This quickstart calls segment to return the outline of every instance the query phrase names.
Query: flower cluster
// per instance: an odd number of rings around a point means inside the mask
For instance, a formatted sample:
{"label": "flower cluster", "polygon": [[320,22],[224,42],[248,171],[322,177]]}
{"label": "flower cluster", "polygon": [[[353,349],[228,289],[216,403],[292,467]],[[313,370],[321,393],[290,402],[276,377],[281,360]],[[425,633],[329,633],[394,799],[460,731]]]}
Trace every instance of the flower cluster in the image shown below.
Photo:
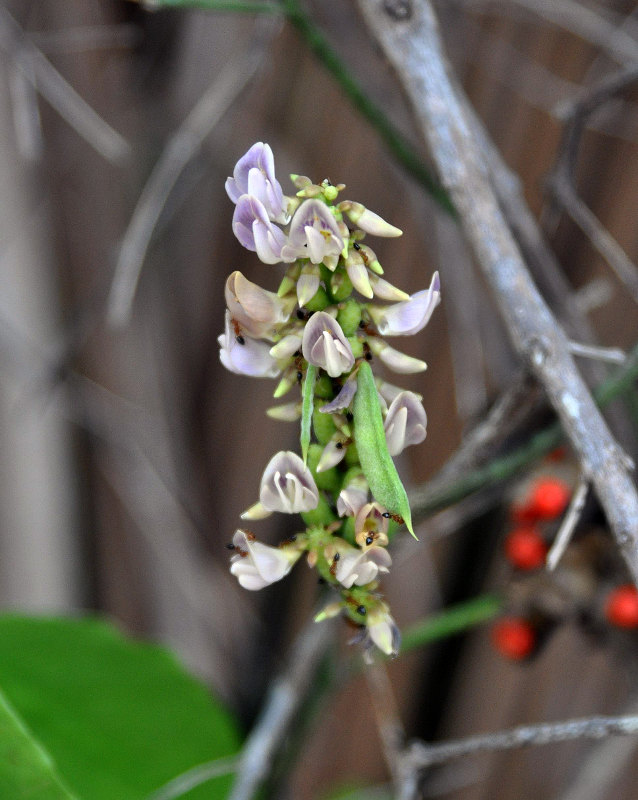
{"label": "flower cluster", "polygon": [[389,571],[392,560],[386,548],[394,526],[403,521],[411,528],[407,498],[390,458],[426,438],[426,414],[419,395],[392,385],[369,371],[374,358],[395,372],[406,374],[426,370],[426,364],[389,346],[384,337],[411,335],[424,329],[440,299],[439,276],[435,273],[428,288],[411,296],[386,281],[375,252],[363,241],[366,234],[396,238],[402,232],[357,202],[339,200],[344,184],[314,183],[305,176],[291,175],[297,194],[286,197],[275,175],[272,148],[259,141],[238,161],[225,189],[235,205],[232,227],[239,242],[266,264],[285,264],[285,272],[276,292],[267,291],[235,271],[227,278],[225,330],[219,339],[221,361],[228,370],[248,376],[279,378],[273,397],[280,399],[299,384],[301,396],[267,410],[271,417],[288,421],[301,420],[301,457],[290,450],[276,453],[263,472],[258,501],[241,516],[253,521],[277,512],[301,514],[307,529],[275,548],[258,542],[250,531],[236,530],[232,544],[231,570],[245,589],[257,590],[284,577],[303,553],[340,598],[326,607],[316,620],[342,613],[361,628],[364,641],[389,655],[398,653],[399,631],[378,591],[378,578]]}

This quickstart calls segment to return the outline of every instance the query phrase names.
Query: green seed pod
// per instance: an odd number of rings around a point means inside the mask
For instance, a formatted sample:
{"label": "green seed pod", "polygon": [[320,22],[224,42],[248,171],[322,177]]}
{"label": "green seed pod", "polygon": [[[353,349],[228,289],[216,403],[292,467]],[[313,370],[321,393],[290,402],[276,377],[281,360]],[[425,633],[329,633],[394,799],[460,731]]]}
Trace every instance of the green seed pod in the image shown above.
{"label": "green seed pod", "polygon": [[315,408],[312,417],[313,428],[317,441],[322,445],[326,445],[330,440],[336,431],[336,427],[330,414],[324,414],[317,408]]}
{"label": "green seed pod", "polygon": [[336,515],[333,511],[323,495],[319,493],[319,501],[316,508],[306,512],[302,512],[301,516],[307,526],[326,526],[337,519]]}
{"label": "green seed pod", "polygon": [[363,356],[363,350],[364,352],[363,343],[356,335],[346,337],[350,344],[354,358],[359,358]]}
{"label": "green seed pod", "polygon": [[341,327],[346,337],[354,335],[358,328],[361,318],[361,311],[360,304],[354,299],[350,299],[343,303],[337,314],[337,321]]}
{"label": "green seed pod", "polygon": [[333,387],[332,381],[328,375],[323,371],[321,375],[316,381],[315,386],[315,397],[325,400],[332,400],[335,394]]}
{"label": "green seed pod", "polygon": [[312,364],[308,364],[305,377],[303,382],[302,397],[302,412],[301,423],[300,442],[304,463],[307,463],[307,453],[310,442],[311,434],[311,421],[313,416],[314,402],[314,390],[317,371],[317,367]]}
{"label": "green seed pod", "polygon": [[353,290],[352,282],[343,268],[338,268],[331,277],[329,285],[332,297],[335,302],[339,302],[343,301],[350,296]]}
{"label": "green seed pod", "polygon": [[309,311],[322,311],[330,304],[330,300],[326,291],[323,287],[320,286],[316,293],[310,300],[306,302],[304,307]]}
{"label": "green seed pod", "polygon": [[374,499],[383,505],[391,513],[402,517],[408,530],[416,538],[412,526],[410,509],[407,495],[388,451],[377,390],[370,365],[364,360],[360,366],[357,378],[357,390],[353,405],[355,436],[360,462]]}

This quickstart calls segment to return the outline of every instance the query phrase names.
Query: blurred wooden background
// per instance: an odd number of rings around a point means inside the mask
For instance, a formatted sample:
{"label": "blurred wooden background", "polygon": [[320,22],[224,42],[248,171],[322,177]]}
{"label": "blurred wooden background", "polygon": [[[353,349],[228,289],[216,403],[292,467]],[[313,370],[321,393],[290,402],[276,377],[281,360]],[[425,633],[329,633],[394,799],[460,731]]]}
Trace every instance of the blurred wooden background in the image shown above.
{"label": "blurred wooden background", "polygon": [[[256,500],[261,471],[275,450],[295,448],[296,426],[267,419],[273,384],[227,373],[219,364],[216,339],[223,327],[224,279],[235,268],[271,290],[278,284],[278,267],[264,267],[234,239],[224,181],[237,159],[256,140],[271,143],[284,192],[289,171],[346,183],[347,193],[405,230],[403,238],[374,244],[389,279],[410,292],[426,287],[433,269],[440,269],[444,302],[423,334],[405,348],[430,364],[427,372],[403,382],[423,394],[428,417],[428,440],[402,457],[400,465],[411,486],[429,479],[511,379],[517,367],[490,299],[453,224],[399,167],[290,27],[276,20],[198,11],[147,13],[134,4],[112,0],[16,0],[2,3],[0,22],[0,358],[1,380],[0,599],[3,607],[55,613],[89,609],[105,613],[125,629],[170,644],[249,726],[270,680],[314,605],[315,579],[301,564],[285,582],[256,595],[242,591],[228,573],[226,548],[243,510]],[[539,216],[546,201],[542,186],[556,158],[562,127],[559,107],[592,82],[633,59],[625,50],[618,58],[551,18],[562,9],[594,14],[601,30],[620,30],[638,52],[638,19],[634,2],[440,0],[437,5],[450,60],[506,161],[519,174],[531,209]],[[595,640],[574,623],[563,626],[528,667],[505,663],[491,648],[485,627],[447,646],[424,649],[392,664],[391,674],[409,735],[431,738],[466,735],[521,723],[624,711],[635,705],[635,641]],[[434,773],[423,793],[463,800],[627,800],[636,796],[635,740],[611,740],[599,744],[575,743],[454,763]],[[509,497],[501,507],[450,536],[431,541],[429,524],[420,526],[420,543],[404,543],[386,587],[396,620],[403,626],[440,607],[509,581],[500,548]],[[103,312],[123,239],[146,182],[189,114],[211,88],[230,82],[243,69],[252,71],[186,166],[162,211],[144,259],[129,325],[109,327]],[[357,678],[339,692],[315,720],[298,765],[275,796],[315,800],[346,781],[383,782],[387,777],[365,683]],[[636,91],[629,89],[590,119],[580,155],[577,184],[582,197],[631,258],[637,258],[638,114]],[[600,343],[629,349],[636,341],[638,316],[634,300],[575,225],[563,215],[550,234],[566,278],[581,300]],[[315,0],[306,6],[358,79],[420,149],[402,93],[349,1]],[[258,527],[261,538],[274,542],[295,530],[295,521],[272,518]],[[622,442],[636,458],[636,440]]]}

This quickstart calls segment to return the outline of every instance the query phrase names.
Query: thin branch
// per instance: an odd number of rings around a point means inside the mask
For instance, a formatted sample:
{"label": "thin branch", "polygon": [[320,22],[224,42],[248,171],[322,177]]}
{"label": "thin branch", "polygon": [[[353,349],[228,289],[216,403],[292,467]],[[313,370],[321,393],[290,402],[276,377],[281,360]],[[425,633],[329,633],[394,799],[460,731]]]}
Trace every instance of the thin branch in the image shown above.
{"label": "thin branch", "polygon": [[379,661],[365,669],[365,674],[370,694],[371,702],[375,715],[380,738],[382,743],[386,761],[392,775],[394,783],[398,786],[400,779],[399,767],[401,750],[405,741],[405,733],[400,717],[385,663]]}
{"label": "thin branch", "polygon": [[592,481],[609,523],[634,579],[638,582],[638,497],[621,450],[612,437],[569,353],[568,342],[532,281],[485,172],[481,150],[448,76],[434,12],[428,0],[414,0],[400,4],[409,14],[398,17],[390,11],[396,3],[359,1],[359,8],[400,76],[414,107],[440,176],[458,211],[462,227],[488,282],[492,288],[512,343],[522,359],[543,386],[579,459],[584,475]]}
{"label": "thin branch", "polygon": [[625,352],[619,348],[600,347],[583,344],[578,342],[570,341],[569,346],[570,352],[575,356],[593,359],[603,361],[609,363],[622,364],[626,362],[627,356]]}
{"label": "thin branch", "polygon": [[194,788],[202,785],[215,778],[231,774],[236,770],[237,758],[233,756],[214,760],[198,765],[177,776],[148,796],[147,800],[176,800]]}
{"label": "thin branch", "polygon": [[287,732],[293,723],[295,716],[311,686],[321,659],[333,640],[335,630],[331,620],[318,624],[311,622],[306,625],[294,644],[287,669],[272,684],[259,717],[246,742],[239,759],[236,781],[227,800],[249,800],[255,796],[260,786],[267,776],[276,754],[284,745]]}
{"label": "thin branch", "polygon": [[124,326],[128,321],[144,260],[156,225],[167,200],[183,170],[198,152],[206,138],[262,64],[270,41],[279,29],[278,24],[269,20],[266,25],[258,23],[256,34],[248,46],[237,48],[234,58],[229,62],[218,79],[213,82],[178,129],[169,140],[144,187],[123,238],[107,304],[107,318],[112,327]]}
{"label": "thin branch", "polygon": [[0,8],[0,48],[15,59],[17,68],[21,68],[27,55],[29,60],[29,68],[23,71],[25,78],[33,83],[34,87],[72,127],[81,136],[101,155],[110,162],[120,165],[129,157],[131,150],[129,143],[90,107],[60,74],[26,35],[6,9]]}
{"label": "thin branch", "polygon": [[573,495],[568,509],[557,533],[554,541],[547,555],[546,561],[547,569],[553,571],[558,564],[571,540],[574,531],[580,519],[589,489],[589,481],[580,481]]}

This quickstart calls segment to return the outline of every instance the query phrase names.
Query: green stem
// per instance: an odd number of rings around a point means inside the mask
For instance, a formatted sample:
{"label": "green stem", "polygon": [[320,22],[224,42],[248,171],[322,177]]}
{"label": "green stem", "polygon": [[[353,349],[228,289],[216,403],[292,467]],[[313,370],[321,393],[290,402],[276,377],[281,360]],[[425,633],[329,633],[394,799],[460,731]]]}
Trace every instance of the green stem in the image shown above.
{"label": "green stem", "polygon": [[465,631],[475,626],[492,619],[500,613],[503,604],[501,598],[495,595],[487,594],[474,598],[469,601],[452,606],[409,627],[402,632],[401,655],[418,647]]}

